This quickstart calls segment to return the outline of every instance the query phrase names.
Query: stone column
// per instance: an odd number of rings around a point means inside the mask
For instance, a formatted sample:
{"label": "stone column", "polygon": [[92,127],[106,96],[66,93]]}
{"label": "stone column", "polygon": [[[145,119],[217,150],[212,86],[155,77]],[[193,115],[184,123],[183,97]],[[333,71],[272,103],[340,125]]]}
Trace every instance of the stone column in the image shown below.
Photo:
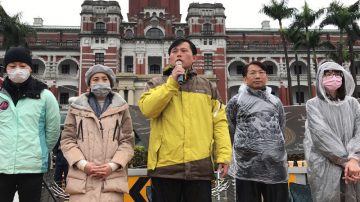
{"label": "stone column", "polygon": [[128,104],[130,105],[134,105],[134,90],[128,90]]}
{"label": "stone column", "polygon": [[122,96],[121,97],[125,99],[124,94],[124,90],[122,89],[118,91],[120,92],[118,93]]}

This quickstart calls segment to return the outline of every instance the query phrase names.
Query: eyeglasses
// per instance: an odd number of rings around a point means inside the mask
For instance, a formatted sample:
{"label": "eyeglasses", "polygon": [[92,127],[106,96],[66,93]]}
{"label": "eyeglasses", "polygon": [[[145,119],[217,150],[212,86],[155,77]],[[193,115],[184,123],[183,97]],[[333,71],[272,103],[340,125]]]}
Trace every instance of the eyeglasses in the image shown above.
{"label": "eyeglasses", "polygon": [[260,76],[261,77],[266,75],[266,71],[251,71],[246,74],[251,77],[256,77],[258,73]]}
{"label": "eyeglasses", "polygon": [[343,73],[340,71],[335,71],[329,70],[331,71],[325,71],[323,76],[326,77],[334,76],[337,77],[343,77]]}

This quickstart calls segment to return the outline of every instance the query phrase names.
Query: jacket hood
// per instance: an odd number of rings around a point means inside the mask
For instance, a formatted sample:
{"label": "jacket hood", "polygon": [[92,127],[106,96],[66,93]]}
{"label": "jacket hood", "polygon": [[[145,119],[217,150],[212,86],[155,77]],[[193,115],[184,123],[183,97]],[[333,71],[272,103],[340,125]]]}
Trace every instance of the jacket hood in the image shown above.
{"label": "jacket hood", "polygon": [[333,70],[342,71],[343,75],[344,75],[343,79],[345,79],[345,88],[346,92],[345,95],[350,96],[351,96],[354,91],[355,87],[355,84],[353,79],[350,73],[347,71],[340,65],[334,62],[326,62],[319,66],[319,68],[316,77],[316,85],[317,95],[320,99],[325,100],[330,103],[330,101],[326,95],[326,92],[324,87],[322,83],[323,81],[324,70]]}

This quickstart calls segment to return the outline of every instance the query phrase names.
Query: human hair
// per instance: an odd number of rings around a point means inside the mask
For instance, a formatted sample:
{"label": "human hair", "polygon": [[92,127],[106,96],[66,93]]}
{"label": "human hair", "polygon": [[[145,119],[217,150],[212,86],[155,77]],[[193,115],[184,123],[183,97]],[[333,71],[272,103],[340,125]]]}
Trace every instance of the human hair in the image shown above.
{"label": "human hair", "polygon": [[345,77],[343,75],[342,77],[342,84],[337,90],[337,95],[340,100],[344,100],[346,95],[345,81]]}
{"label": "human hair", "polygon": [[178,39],[177,39],[174,41],[173,42],[170,46],[168,50],[168,54],[170,55],[171,54],[171,50],[176,47],[185,42],[187,42],[189,45],[193,55],[196,55],[197,53],[197,49],[195,45],[190,40],[182,38]]}
{"label": "human hair", "polygon": [[246,77],[247,75],[248,69],[250,65],[256,65],[258,66],[267,73],[267,67],[262,63],[258,61],[253,61],[245,65],[245,67],[243,69],[242,73],[243,77]]}

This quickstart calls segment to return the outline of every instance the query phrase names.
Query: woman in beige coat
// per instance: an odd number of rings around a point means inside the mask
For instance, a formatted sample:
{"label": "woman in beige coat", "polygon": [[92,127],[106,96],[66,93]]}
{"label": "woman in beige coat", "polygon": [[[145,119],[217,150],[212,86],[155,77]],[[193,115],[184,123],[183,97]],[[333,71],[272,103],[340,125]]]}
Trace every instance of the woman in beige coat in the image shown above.
{"label": "woman in beige coat", "polygon": [[133,156],[134,137],[132,123],[127,102],[118,94],[110,91],[115,82],[115,75],[111,69],[102,65],[95,65],[88,70],[85,75],[86,83],[90,88],[90,92],[80,95],[71,105],[68,114],[66,118],[61,140],[61,148],[69,164],[69,172],[67,178],[66,192],[70,195],[70,202],[74,201],[79,202],[123,202],[123,192],[128,192],[127,171],[127,165]]}

